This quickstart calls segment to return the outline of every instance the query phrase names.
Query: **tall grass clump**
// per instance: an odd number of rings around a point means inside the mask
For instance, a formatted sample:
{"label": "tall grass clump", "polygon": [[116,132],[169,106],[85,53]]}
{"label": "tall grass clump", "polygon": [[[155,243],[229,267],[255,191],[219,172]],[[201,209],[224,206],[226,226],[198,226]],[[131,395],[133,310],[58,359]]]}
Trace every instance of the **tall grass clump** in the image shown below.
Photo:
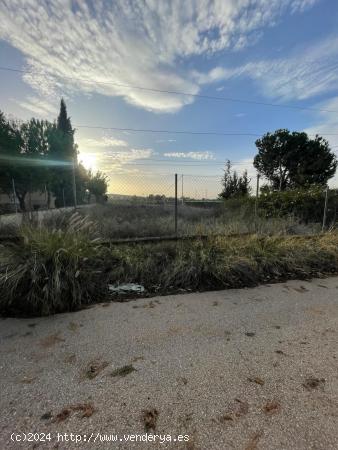
{"label": "tall grass clump", "polygon": [[338,232],[314,236],[269,236],[251,235],[240,237],[220,237],[211,236],[207,239],[199,239],[183,242],[160,244],[148,244],[133,246],[123,246],[112,249],[114,259],[119,261],[115,268],[110,274],[110,282],[115,283],[134,282],[142,284],[149,293],[170,293],[186,291],[196,291],[248,287],[263,283],[297,278],[301,279],[328,274],[337,273],[338,269]]}
{"label": "tall grass clump", "polygon": [[103,294],[106,286],[101,251],[96,244],[96,240],[93,236],[93,223],[75,213],[57,228],[25,226],[20,229],[21,243],[3,245],[0,251],[0,309],[2,313],[7,313],[31,315],[45,315],[53,313],[74,310],[99,299]]}

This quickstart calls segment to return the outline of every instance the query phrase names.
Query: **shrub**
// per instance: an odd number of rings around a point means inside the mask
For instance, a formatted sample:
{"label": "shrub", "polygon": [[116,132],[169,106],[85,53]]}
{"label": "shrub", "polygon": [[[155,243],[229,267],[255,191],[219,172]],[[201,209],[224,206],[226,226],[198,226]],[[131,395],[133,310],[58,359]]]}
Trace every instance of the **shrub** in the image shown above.
{"label": "shrub", "polygon": [[102,252],[96,244],[96,240],[91,237],[92,231],[92,223],[75,213],[62,228],[52,229],[43,226],[39,228],[25,227],[20,229],[20,233],[23,239],[23,243],[3,246],[0,255],[0,308],[2,312],[17,314],[36,315],[44,315],[77,309],[84,305],[97,301],[104,295],[106,284]]}
{"label": "shrub", "polygon": [[[259,215],[266,218],[277,217],[293,216],[306,223],[310,222],[322,222],[323,217],[325,198],[325,193],[322,186],[313,186],[305,190],[300,189],[283,191],[266,191],[261,194],[258,201],[258,207]],[[327,224],[336,222],[337,194],[337,190],[330,190],[328,198]]]}

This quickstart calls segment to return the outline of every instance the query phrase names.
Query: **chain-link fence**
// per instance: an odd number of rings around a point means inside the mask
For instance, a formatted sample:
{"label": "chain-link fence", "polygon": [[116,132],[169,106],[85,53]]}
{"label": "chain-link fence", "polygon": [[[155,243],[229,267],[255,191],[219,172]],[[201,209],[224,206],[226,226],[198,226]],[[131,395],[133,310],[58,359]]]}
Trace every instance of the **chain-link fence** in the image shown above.
{"label": "chain-link fence", "polygon": [[[79,205],[79,213],[89,215],[96,223],[100,235],[109,239],[176,236],[185,236],[232,233],[239,234],[257,232],[266,234],[285,233],[301,234],[319,232],[336,226],[337,220],[338,191],[332,188],[311,186],[306,189],[296,189],[280,192],[272,191],[257,178],[251,181],[251,192],[249,196],[224,199],[219,195],[222,191],[222,175],[168,174],[131,172],[116,174],[110,181],[108,200],[105,204],[91,206]],[[50,200],[47,190],[41,193],[27,193],[28,210],[45,210]],[[20,209],[14,194],[8,200],[13,212]],[[13,194],[15,191],[15,180],[13,180]],[[2,215],[0,222],[4,222]]]}

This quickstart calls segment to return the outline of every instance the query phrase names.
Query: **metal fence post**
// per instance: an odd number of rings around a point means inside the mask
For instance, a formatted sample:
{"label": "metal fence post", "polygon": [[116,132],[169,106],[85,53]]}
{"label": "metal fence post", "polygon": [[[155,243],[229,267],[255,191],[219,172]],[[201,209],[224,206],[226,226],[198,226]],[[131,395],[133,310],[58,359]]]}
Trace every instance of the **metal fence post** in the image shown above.
{"label": "metal fence post", "polygon": [[177,196],[178,186],[177,184],[178,180],[177,174],[175,174],[175,235],[177,235],[177,227],[178,223],[177,219],[178,209],[178,205],[177,200],[178,200]]}
{"label": "metal fence post", "polygon": [[181,178],[182,176],[181,181],[181,196],[182,206],[184,203],[184,176],[182,173]]}
{"label": "metal fence post", "polygon": [[328,194],[329,190],[328,186],[326,187],[325,196],[324,211],[323,215],[322,232],[324,232],[326,225],[327,212],[328,198]]}
{"label": "metal fence post", "polygon": [[13,192],[13,196],[15,208],[16,215],[18,213],[17,200],[15,185],[15,182],[13,177],[12,179],[12,184]]}
{"label": "metal fence post", "polygon": [[77,200],[76,185],[76,181],[75,164],[75,157],[74,155],[73,160],[72,174],[73,176],[73,190],[74,206],[75,210],[77,207]]}
{"label": "metal fence post", "polygon": [[255,207],[255,213],[254,211],[255,217],[255,225],[257,228],[257,222],[258,210],[258,206],[259,188],[259,182],[260,176],[258,173],[257,178],[256,190]]}

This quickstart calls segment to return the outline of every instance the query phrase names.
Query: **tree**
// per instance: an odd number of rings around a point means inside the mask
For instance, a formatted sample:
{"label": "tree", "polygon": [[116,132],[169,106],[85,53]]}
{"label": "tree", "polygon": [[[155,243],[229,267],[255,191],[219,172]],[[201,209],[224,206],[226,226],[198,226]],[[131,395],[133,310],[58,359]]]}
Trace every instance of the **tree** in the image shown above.
{"label": "tree", "polygon": [[73,194],[73,168],[75,165],[75,172],[77,169],[77,147],[74,141],[74,134],[75,130],[72,127],[70,118],[68,115],[65,103],[61,98],[60,109],[56,124],[51,128],[49,138],[50,146],[49,157],[55,164],[51,171],[51,189],[55,196],[55,202],[56,206],[68,206],[73,205],[74,201]]}
{"label": "tree", "polygon": [[[10,121],[5,117],[4,113],[0,111],[0,190],[10,196],[13,192],[13,180],[17,175],[16,164],[21,153],[22,141],[20,131],[20,127],[18,123],[14,121]],[[21,201],[22,207],[25,203]]]}
{"label": "tree", "polygon": [[13,194],[13,188],[15,184],[15,190],[22,212],[26,209],[25,201],[27,193],[37,190],[43,190],[46,182],[47,169],[45,161],[48,150],[47,133],[47,122],[33,119],[25,123],[20,123],[13,121],[8,121],[5,117],[3,113],[0,113],[0,152],[1,158],[0,181],[0,187],[2,191],[9,195]]}
{"label": "tree", "polygon": [[314,184],[325,185],[327,182],[335,173],[337,165],[337,159],[330,149],[328,142],[320,136],[316,135],[315,139],[310,139],[306,133],[302,132],[291,132],[286,129],[280,129],[272,133],[267,133],[260,139],[256,140],[256,145],[258,152],[254,159],[254,166],[260,174],[266,177],[270,182],[274,190],[284,190],[288,188],[305,187]]}
{"label": "tree", "polygon": [[108,185],[107,181],[107,177],[99,171],[94,175],[90,172],[90,178],[88,184],[88,188],[91,194],[95,195],[96,202],[101,203],[105,200],[105,195],[107,191]]}
{"label": "tree", "polygon": [[246,169],[240,177],[236,171],[231,171],[231,164],[229,160],[227,160],[225,168],[222,183],[223,189],[219,196],[225,199],[248,196],[250,192],[249,181]]}

